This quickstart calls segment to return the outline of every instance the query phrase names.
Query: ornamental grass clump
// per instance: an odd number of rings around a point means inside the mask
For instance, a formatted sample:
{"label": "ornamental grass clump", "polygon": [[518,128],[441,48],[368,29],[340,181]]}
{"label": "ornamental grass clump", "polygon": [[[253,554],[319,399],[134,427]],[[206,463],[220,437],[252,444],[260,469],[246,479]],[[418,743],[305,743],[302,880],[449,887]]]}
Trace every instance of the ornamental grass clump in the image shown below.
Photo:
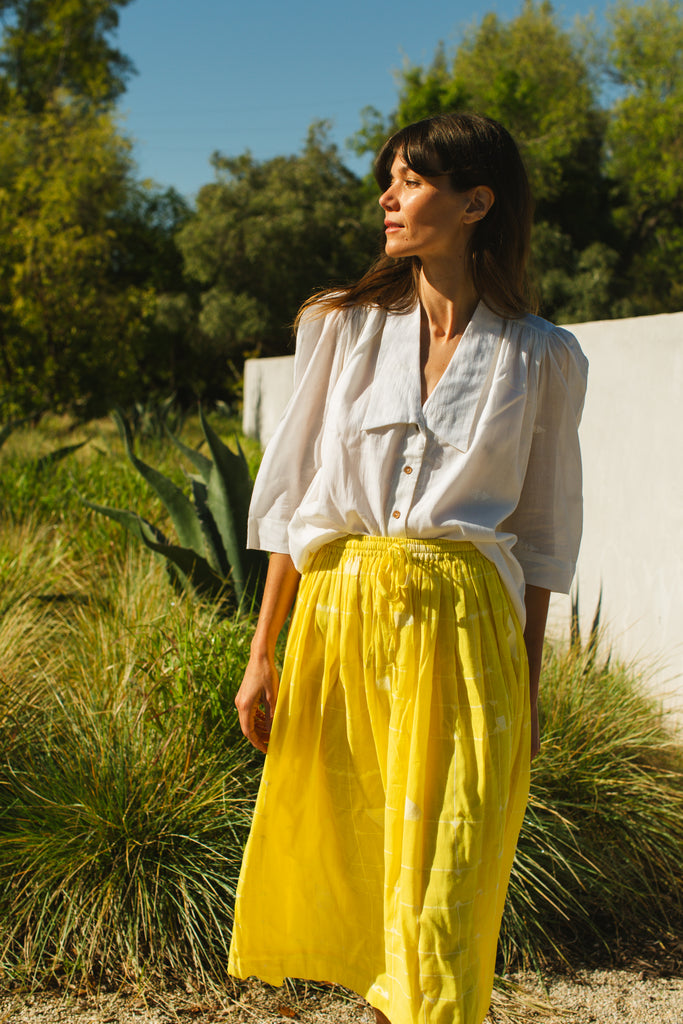
{"label": "ornamental grass clump", "polygon": [[82,708],[65,707],[59,719],[53,714],[48,723],[35,713],[31,721],[14,721],[31,735],[29,744],[17,739],[13,746],[11,769],[4,771],[0,871],[9,885],[2,900],[4,922],[1,949],[5,972],[27,982],[78,975],[94,982],[147,976],[200,977],[225,963],[231,927],[236,873],[249,816],[248,758],[223,754],[177,726],[164,733],[121,711],[114,715],[87,715]]}
{"label": "ornamental grass clump", "polygon": [[507,961],[537,964],[560,959],[574,962],[590,954],[604,955],[670,934],[683,924],[683,750],[679,737],[654,698],[648,695],[636,669],[602,656],[593,641],[584,648],[575,642],[565,649],[547,646],[542,677],[541,708],[543,743],[532,769],[531,797],[515,860],[500,945]]}
{"label": "ornamental grass clump", "polygon": [[238,870],[260,771],[260,758],[242,738],[233,710],[234,694],[247,659],[250,635],[243,620],[217,620],[211,609],[191,601],[163,602],[168,593],[158,567],[130,553],[115,568],[124,601],[48,607],[54,642],[26,674],[15,664],[0,690],[0,968],[5,979],[28,984],[79,979],[91,984],[150,978],[181,981],[224,977]]}

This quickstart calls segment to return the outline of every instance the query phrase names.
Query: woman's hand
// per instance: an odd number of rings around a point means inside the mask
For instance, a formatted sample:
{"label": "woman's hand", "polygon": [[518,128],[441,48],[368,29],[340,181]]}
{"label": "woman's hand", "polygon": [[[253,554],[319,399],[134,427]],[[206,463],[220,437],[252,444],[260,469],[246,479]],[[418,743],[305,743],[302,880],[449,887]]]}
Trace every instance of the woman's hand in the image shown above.
{"label": "woman's hand", "polygon": [[252,744],[264,754],[267,750],[279,687],[279,679],[274,656],[277,639],[295,598],[300,576],[288,554],[274,553],[270,556],[267,576],[257,625],[251,645],[251,654],[242,683],[235,699],[242,731]]}
{"label": "woman's hand", "polygon": [[242,683],[235,699],[235,704],[238,710],[241,729],[244,734],[256,748],[266,754],[268,746],[279,686],[279,678],[273,657],[267,654],[257,655],[252,652]]}

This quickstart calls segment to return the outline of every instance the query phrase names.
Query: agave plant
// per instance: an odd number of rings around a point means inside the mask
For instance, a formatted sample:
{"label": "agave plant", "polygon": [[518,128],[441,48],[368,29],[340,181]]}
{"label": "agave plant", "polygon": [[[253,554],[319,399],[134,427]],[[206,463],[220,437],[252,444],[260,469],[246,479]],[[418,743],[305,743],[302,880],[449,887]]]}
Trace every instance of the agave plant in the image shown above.
{"label": "agave plant", "polygon": [[[84,446],[88,441],[84,441],[73,444],[67,445],[39,457],[33,460],[33,466],[39,469],[43,469],[64,458]],[[35,416],[27,416],[17,420],[9,421],[0,427],[0,449],[16,428],[30,422],[35,419]]]}
{"label": "agave plant", "polygon": [[252,487],[247,461],[239,444],[237,454],[224,444],[209,424],[200,407],[200,420],[211,458],[184,444],[169,431],[168,436],[197,472],[189,475],[192,498],[167,477],[138,458],[134,453],[131,427],[125,415],[118,409],[113,412],[128,458],[166,507],[176,531],[178,543],[171,542],[161,530],[133,511],[112,508],[85,501],[88,507],[118,522],[152,550],[165,557],[172,582],[232,608],[248,608],[258,599],[267,561],[266,553],[246,550],[247,516]]}
{"label": "agave plant", "polygon": [[163,440],[169,432],[175,435],[180,433],[184,424],[186,416],[185,411],[177,404],[175,392],[163,399],[156,399],[152,398],[144,402],[136,401],[127,411],[127,417],[133,436],[154,438]]}

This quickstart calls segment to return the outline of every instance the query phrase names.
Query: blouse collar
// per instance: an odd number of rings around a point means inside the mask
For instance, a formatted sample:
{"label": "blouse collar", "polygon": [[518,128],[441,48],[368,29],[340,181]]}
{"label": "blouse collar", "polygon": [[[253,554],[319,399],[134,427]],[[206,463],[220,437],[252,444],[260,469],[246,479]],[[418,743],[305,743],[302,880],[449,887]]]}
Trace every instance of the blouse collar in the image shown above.
{"label": "blouse collar", "polygon": [[465,453],[470,445],[475,416],[491,373],[503,334],[505,321],[490,310],[480,301],[443,375],[423,406],[421,400],[420,371],[420,307],[419,302],[408,314],[388,313],[382,335],[368,409],[362,425],[364,430],[372,430],[399,423],[414,424],[433,433],[438,439]]}

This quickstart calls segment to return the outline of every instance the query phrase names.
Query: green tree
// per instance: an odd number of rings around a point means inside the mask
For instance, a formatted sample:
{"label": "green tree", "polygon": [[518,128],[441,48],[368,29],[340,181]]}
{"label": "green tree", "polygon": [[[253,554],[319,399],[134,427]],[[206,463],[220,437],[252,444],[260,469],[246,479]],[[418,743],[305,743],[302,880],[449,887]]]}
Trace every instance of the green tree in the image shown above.
{"label": "green tree", "polygon": [[399,96],[396,110],[387,120],[369,107],[364,113],[364,126],[356,139],[357,149],[375,149],[391,131],[428,115],[467,108],[500,120],[514,134],[526,161],[537,201],[544,203],[557,198],[572,175],[584,172],[586,159],[590,156],[592,170],[597,168],[602,122],[589,70],[572,35],[561,28],[550,3],[526,0],[518,17],[503,22],[495,13],[486,14],[478,25],[467,33],[450,61],[441,43],[429,67],[408,66],[399,75]]}
{"label": "green tree", "polygon": [[601,167],[605,117],[598,102],[594,75],[582,52],[581,42],[562,28],[550,3],[526,0],[518,16],[506,22],[491,12],[467,33],[451,58],[440,44],[429,67],[409,66],[400,73],[397,109],[387,120],[371,108],[363,112],[363,126],[355,140],[357,150],[375,149],[391,131],[428,115],[457,110],[472,110],[500,120],[516,138],[528,169],[536,202],[537,229],[534,240],[534,265],[544,313],[552,318],[575,319],[606,315],[615,300],[618,235],[611,224],[607,182]]}
{"label": "green tree", "polygon": [[0,51],[0,265],[0,390],[5,400],[19,407],[76,404],[86,412],[101,411],[112,402],[137,397],[149,387],[167,390],[173,386],[182,325],[164,323],[163,296],[183,288],[182,261],[173,239],[191,211],[179,194],[134,182],[129,143],[119,132],[112,114],[114,101],[122,92],[133,65],[109,42],[125,0],[0,0],[4,31]]}
{"label": "green tree", "polygon": [[191,295],[196,296],[198,288],[184,280],[183,260],[176,241],[179,231],[193,216],[192,208],[182,195],[172,188],[161,190],[147,183],[131,182],[127,188],[124,205],[110,216],[109,221],[113,233],[111,253],[112,284],[121,289],[135,287],[153,295],[153,303],[139,344],[140,374],[147,390],[153,392],[174,393],[183,404],[196,396],[197,362],[192,344],[195,320]]}
{"label": "green tree", "polygon": [[125,206],[131,167],[126,141],[116,132],[111,116],[73,101],[50,104],[40,116],[22,112],[3,116],[5,131],[0,138],[0,370],[3,399],[22,408],[82,402],[86,411],[98,411],[130,392],[138,380],[140,346],[145,334],[145,319],[153,312],[153,292],[147,287],[116,282],[113,267],[115,235],[111,214]]}
{"label": "green tree", "polygon": [[683,94],[683,6],[679,0],[652,0],[637,6],[621,1],[608,11],[607,54],[607,73],[617,88],[617,96],[610,110],[606,152],[607,169],[614,184],[613,202],[616,221],[622,233],[624,288],[631,294],[635,312],[648,313],[679,310],[683,305]]}
{"label": "green tree", "polygon": [[198,194],[196,214],[179,233],[179,244],[185,260],[186,275],[201,286],[196,342],[204,352],[207,374],[225,366],[226,359],[240,360],[244,353],[277,355],[290,350],[291,323],[299,306],[313,290],[352,279],[365,269],[378,250],[380,227],[375,195],[369,203],[367,186],[344,166],[335,147],[328,142],[325,125],[313,125],[301,154],[258,162],[249,153],[234,158],[217,155],[212,159],[218,180],[203,187]]}
{"label": "green tree", "polygon": [[28,112],[41,113],[57,90],[65,90],[72,96],[102,104],[110,104],[124,92],[126,79],[134,70],[131,61],[110,44],[108,37],[118,26],[119,18],[118,9],[127,5],[131,0],[0,0],[0,15],[3,19],[3,37],[0,49],[0,71],[4,86],[0,99],[5,107],[10,102],[19,101]]}

